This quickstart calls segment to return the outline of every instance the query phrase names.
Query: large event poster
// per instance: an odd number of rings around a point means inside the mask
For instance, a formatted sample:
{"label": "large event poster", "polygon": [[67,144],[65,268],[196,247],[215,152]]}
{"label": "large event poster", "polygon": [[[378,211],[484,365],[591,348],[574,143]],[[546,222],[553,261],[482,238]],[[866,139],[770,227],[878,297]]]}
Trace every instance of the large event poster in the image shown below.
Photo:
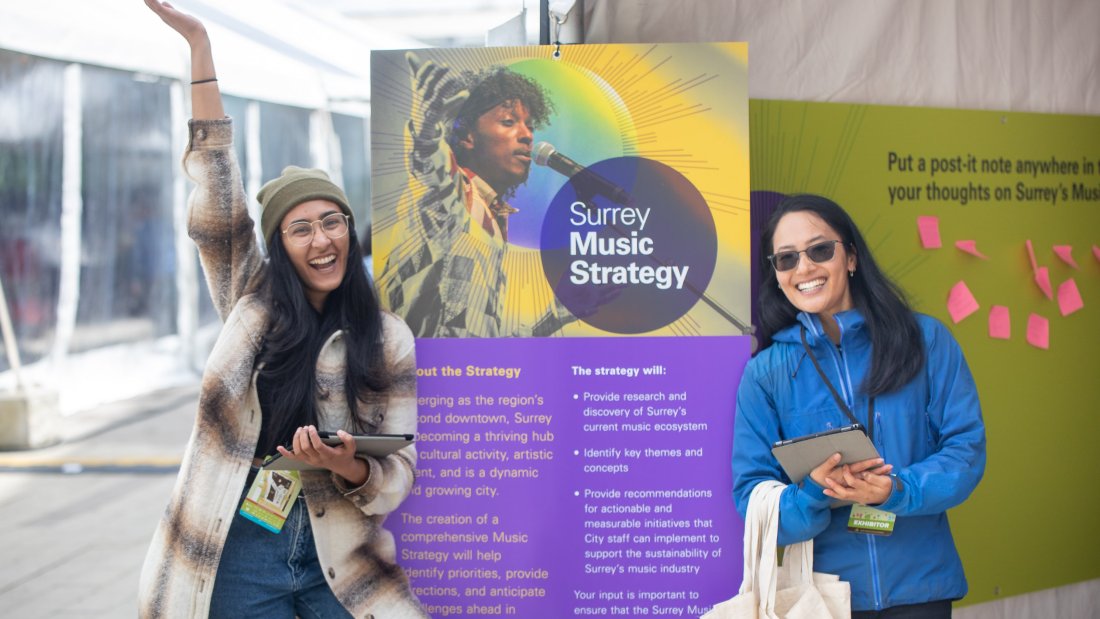
{"label": "large event poster", "polygon": [[730,464],[734,395],[750,350],[747,50],[745,44],[715,44],[540,47],[376,52],[372,55],[372,108],[374,273],[383,305],[402,316],[418,337],[419,397],[418,481],[413,496],[386,522],[395,534],[399,561],[433,616],[695,616],[734,593],[740,581],[742,524],[732,505]]}
{"label": "large event poster", "polygon": [[905,289],[917,310],[936,316],[949,326],[962,347],[978,385],[988,437],[988,466],[983,480],[969,500],[948,514],[971,588],[964,603],[980,602],[1100,577],[1100,495],[1082,489],[1100,465],[1096,442],[1100,429],[1096,350],[1100,337],[1100,117],[757,100],[751,101],[753,216],[762,218],[782,194],[810,192],[829,196],[847,209],[863,232],[879,265]]}

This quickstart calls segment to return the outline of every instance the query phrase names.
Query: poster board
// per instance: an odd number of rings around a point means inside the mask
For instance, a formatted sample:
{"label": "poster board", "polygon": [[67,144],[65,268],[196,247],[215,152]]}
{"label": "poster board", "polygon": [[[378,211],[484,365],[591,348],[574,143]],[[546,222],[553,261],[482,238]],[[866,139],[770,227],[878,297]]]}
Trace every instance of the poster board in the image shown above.
{"label": "poster board", "polygon": [[[556,58],[552,47],[393,51],[372,53],[374,270],[383,305],[402,316],[418,337],[419,398],[418,481],[412,495],[390,519],[400,562],[432,616],[565,616],[593,614],[698,614],[734,593],[740,581],[742,526],[733,506],[730,466],[734,396],[748,354],[749,264],[747,48],[742,44],[569,46]],[[543,94],[518,106],[485,105],[478,88],[493,71],[515,73]],[[584,168],[567,172],[530,162],[540,141]],[[494,123],[488,127],[460,119],[467,104]],[[493,154],[482,140],[499,133],[509,140]],[[517,175],[526,177],[514,187],[497,186]]]}

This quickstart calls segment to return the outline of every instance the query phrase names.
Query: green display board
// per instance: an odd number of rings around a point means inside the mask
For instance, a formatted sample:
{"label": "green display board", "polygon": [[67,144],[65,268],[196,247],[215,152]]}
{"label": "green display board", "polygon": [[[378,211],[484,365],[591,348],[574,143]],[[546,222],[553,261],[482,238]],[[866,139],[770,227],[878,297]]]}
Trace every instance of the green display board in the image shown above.
{"label": "green display board", "polygon": [[[1100,494],[1094,488],[1100,465],[1100,249],[1100,117],[754,100],[751,104],[751,182],[755,203],[761,192],[823,194],[847,208],[864,233],[880,266],[906,290],[915,308],[938,318],[951,328],[964,350],[979,387],[988,439],[988,466],[983,480],[970,499],[949,514],[971,588],[965,605],[1100,577]],[[966,316],[964,303],[953,321],[947,302],[953,289],[964,298],[961,281],[979,307]],[[939,231],[940,248],[925,248],[918,228],[919,218]],[[990,313],[1008,315],[1008,333],[990,333]],[[1051,299],[1040,284],[1045,271]],[[1048,339],[1044,349],[1041,334],[1045,320]]]}

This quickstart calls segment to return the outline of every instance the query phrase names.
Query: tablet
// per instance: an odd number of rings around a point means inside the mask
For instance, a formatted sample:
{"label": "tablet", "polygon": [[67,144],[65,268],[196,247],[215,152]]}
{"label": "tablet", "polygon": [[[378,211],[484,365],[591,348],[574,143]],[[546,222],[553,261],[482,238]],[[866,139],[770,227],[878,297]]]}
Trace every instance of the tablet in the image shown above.
{"label": "tablet", "polygon": [[777,442],[773,445],[772,452],[792,482],[798,483],[814,469],[835,453],[842,453],[840,464],[848,464],[879,457],[877,450],[865,433],[862,425],[855,424],[823,432]]}
{"label": "tablet", "polygon": [[[415,442],[415,436],[411,434],[377,434],[375,435],[353,435],[356,445],[356,454],[377,457],[383,457]],[[321,468],[299,461],[292,460],[277,453],[262,468],[272,470],[316,470]],[[332,432],[318,431],[322,442],[328,445],[338,445],[343,442]]]}

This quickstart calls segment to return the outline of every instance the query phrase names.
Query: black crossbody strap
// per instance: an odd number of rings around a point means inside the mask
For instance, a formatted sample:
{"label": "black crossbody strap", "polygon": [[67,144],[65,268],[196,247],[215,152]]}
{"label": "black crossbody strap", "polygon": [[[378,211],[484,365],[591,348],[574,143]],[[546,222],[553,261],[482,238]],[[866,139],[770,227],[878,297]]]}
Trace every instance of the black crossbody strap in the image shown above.
{"label": "black crossbody strap", "polygon": [[[800,332],[801,342],[815,369],[827,387],[841,411],[846,415],[853,424],[861,424],[841,397],[822,369],[816,357],[808,344],[806,337],[806,331],[805,327],[800,325]],[[868,413],[867,434],[873,441],[874,413],[873,415],[874,398],[870,397],[868,404]]]}

